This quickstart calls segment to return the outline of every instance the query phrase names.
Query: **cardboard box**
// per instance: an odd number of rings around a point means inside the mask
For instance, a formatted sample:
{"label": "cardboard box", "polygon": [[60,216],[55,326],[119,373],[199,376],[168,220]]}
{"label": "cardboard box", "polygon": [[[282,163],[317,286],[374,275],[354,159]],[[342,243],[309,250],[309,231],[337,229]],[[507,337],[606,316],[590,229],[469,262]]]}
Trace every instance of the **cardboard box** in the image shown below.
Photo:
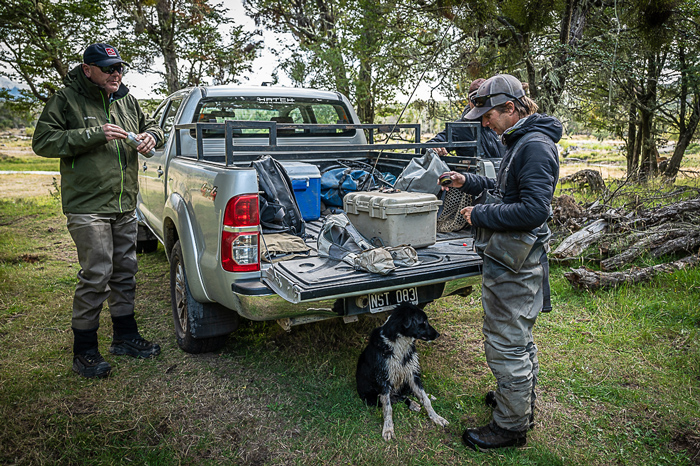
{"label": "cardboard box", "polygon": [[397,246],[406,244],[418,248],[429,246],[436,242],[436,234],[437,212],[442,202],[433,194],[409,192],[388,193],[374,192],[357,192],[348,194],[343,198],[344,208],[350,220],[360,233],[368,239],[379,238],[384,246]]}
{"label": "cardboard box", "polygon": [[321,176],[318,167],[312,164],[297,162],[291,162],[285,161],[281,163],[287,172],[292,182],[294,193],[302,215],[303,220],[308,221],[315,220],[320,217],[320,184]]}

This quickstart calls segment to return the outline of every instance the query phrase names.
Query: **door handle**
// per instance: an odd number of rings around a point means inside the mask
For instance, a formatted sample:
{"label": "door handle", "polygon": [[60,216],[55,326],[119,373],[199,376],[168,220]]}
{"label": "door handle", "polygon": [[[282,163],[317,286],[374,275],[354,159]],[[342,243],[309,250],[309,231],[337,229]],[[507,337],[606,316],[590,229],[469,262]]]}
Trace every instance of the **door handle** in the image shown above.
{"label": "door handle", "polygon": [[144,161],[142,169],[144,172],[147,171],[147,163],[145,162]]}
{"label": "door handle", "polygon": [[159,168],[157,170],[157,177],[159,178],[163,176],[164,175],[164,171],[163,171],[161,166],[159,166]]}

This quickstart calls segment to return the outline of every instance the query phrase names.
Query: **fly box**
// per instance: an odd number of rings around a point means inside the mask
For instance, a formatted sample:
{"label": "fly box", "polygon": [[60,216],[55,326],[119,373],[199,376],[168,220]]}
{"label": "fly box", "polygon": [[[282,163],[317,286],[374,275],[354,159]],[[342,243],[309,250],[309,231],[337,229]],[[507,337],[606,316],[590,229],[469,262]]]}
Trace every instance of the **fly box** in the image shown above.
{"label": "fly box", "polygon": [[343,200],[344,208],[351,222],[363,236],[369,239],[379,238],[384,246],[397,246],[406,244],[416,248],[430,246],[436,242],[436,232],[437,212],[442,202],[433,194],[410,192],[384,193],[377,192],[353,192],[345,195]]}

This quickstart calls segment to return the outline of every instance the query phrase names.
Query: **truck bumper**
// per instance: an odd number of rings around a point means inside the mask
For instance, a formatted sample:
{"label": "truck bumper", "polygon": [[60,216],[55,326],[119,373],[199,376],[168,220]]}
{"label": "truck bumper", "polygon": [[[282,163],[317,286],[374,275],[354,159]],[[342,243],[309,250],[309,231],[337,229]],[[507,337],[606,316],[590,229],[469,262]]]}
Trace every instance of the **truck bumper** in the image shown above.
{"label": "truck bumper", "polygon": [[[362,307],[356,303],[364,303],[368,302],[367,295],[360,292],[352,295],[336,296],[321,300],[295,303],[291,303],[280,296],[271,292],[269,288],[259,281],[252,281],[235,284],[232,290],[238,302],[237,311],[243,317],[250,320],[259,321],[286,319],[293,319],[302,322],[320,320],[336,317],[344,317],[370,312],[368,307]],[[435,285],[431,285],[419,288],[420,303],[426,303],[445,296],[456,295],[466,296],[470,293],[474,285],[479,284],[482,276],[477,275],[453,280]]]}

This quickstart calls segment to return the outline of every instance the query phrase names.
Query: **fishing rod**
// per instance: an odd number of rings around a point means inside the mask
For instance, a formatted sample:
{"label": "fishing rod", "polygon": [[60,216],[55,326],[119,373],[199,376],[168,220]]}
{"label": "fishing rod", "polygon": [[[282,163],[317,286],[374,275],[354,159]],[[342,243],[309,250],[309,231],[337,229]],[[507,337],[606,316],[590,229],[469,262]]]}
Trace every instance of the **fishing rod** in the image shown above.
{"label": "fishing rod", "polygon": [[[396,122],[394,124],[384,144],[387,144],[395,132],[397,127],[401,120],[407,108],[428,70],[434,63],[440,51],[440,47],[447,35],[454,26],[456,17],[458,15],[453,15],[450,24],[436,45],[436,49],[430,61],[424,68],[420,77],[406,103],[403,107]],[[384,149],[381,149],[378,154],[372,167],[372,171],[362,185],[362,191],[364,189],[371,178],[373,173],[376,171],[376,167],[380,158],[384,154]],[[458,9],[461,10],[465,0],[462,0]]]}

